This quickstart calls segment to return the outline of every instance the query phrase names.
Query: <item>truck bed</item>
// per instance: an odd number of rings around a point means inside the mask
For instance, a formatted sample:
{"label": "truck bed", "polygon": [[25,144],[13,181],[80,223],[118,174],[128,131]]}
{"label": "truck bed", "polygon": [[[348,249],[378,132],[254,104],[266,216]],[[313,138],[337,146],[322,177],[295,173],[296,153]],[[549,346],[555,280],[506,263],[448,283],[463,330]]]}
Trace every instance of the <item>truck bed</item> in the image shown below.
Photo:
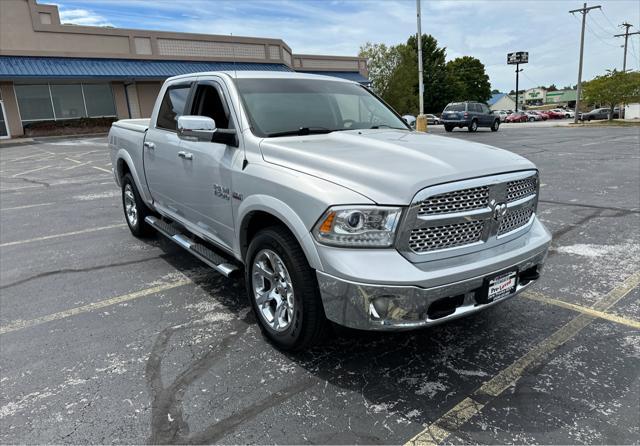
{"label": "truck bed", "polygon": [[148,129],[150,123],[150,119],[146,118],[147,119],[131,119],[119,120],[113,123],[113,127],[119,127],[130,130],[143,133]]}

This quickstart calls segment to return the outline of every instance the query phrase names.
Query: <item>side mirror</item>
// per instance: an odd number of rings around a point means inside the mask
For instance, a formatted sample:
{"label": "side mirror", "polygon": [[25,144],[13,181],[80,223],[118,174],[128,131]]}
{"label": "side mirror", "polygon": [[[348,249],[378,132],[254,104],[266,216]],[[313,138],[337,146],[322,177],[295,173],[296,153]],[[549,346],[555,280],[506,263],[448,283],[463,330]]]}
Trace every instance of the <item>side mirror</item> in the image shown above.
{"label": "side mirror", "polygon": [[189,115],[185,115],[178,118],[177,127],[177,131],[179,138],[194,141],[203,141],[210,142],[217,130],[214,120],[210,117]]}
{"label": "side mirror", "polygon": [[204,116],[186,115],[178,117],[178,122],[177,129],[179,138],[192,141],[209,142],[219,143],[235,147],[239,146],[236,129],[217,129],[215,122],[212,118]]}

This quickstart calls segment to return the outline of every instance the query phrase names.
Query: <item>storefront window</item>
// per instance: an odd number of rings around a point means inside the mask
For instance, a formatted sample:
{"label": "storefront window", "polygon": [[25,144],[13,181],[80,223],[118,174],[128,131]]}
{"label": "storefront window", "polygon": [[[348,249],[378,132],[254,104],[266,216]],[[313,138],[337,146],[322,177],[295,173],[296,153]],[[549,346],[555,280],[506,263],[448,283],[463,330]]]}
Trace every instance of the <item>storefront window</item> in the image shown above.
{"label": "storefront window", "polygon": [[86,113],[84,103],[82,92],[82,88],[80,84],[63,84],[59,85],[51,84],[51,93],[54,106],[55,116],[56,119],[68,119],[86,117]]}
{"label": "storefront window", "polygon": [[54,120],[71,119],[85,117],[93,117],[116,116],[116,111],[111,87],[109,83],[91,84],[78,84],[50,84],[28,85],[14,85],[15,92],[17,97],[20,115],[23,122],[47,120]]}
{"label": "storefront window", "polygon": [[55,119],[53,111],[49,89],[49,85],[16,85],[14,86],[20,113],[22,121],[43,120],[51,120]]}
{"label": "storefront window", "polygon": [[116,112],[111,87],[109,84],[83,84],[84,95],[88,114],[89,117],[115,116]]}

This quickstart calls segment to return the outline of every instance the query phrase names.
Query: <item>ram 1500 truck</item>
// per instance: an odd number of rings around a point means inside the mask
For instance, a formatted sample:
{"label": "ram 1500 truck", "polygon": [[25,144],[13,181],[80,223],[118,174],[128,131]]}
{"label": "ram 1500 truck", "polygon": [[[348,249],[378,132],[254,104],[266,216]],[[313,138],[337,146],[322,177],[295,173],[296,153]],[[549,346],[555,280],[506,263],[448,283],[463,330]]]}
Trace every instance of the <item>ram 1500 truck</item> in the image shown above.
{"label": "ram 1500 truck", "polygon": [[413,131],[398,115],[371,91],[356,83],[335,78],[294,73],[255,72],[210,72],[172,77],[163,84],[150,120],[132,119],[115,122],[108,136],[115,180],[121,188],[125,219],[134,236],[144,236],[154,229],[227,277],[243,271],[249,300],[264,335],[282,349],[302,349],[321,339],[330,321],[350,328],[370,330],[405,330],[437,324],[482,310],[512,297],[538,280],[552,237],[536,216],[540,180],[536,167],[524,157],[487,145]]}

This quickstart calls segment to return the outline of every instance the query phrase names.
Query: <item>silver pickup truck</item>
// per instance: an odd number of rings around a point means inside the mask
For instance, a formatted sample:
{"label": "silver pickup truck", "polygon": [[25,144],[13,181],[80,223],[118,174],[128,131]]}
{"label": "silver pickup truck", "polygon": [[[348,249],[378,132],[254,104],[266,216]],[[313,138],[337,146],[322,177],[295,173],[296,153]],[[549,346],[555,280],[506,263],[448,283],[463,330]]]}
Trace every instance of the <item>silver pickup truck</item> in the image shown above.
{"label": "silver pickup truck", "polygon": [[248,297],[264,334],[281,349],[302,349],[321,339],[331,322],[353,328],[371,330],[404,330],[433,325],[479,311],[514,296],[538,279],[552,237],[536,216],[539,186],[538,172],[531,162],[510,152],[482,144],[412,131],[400,116],[364,86],[335,78],[294,73],[254,72],[210,72],[168,78],[161,90],[150,120],[120,120],[111,126],[109,144],[115,179],[121,190],[126,221],[135,236],[146,236],[154,229],[227,277],[243,271]]}

